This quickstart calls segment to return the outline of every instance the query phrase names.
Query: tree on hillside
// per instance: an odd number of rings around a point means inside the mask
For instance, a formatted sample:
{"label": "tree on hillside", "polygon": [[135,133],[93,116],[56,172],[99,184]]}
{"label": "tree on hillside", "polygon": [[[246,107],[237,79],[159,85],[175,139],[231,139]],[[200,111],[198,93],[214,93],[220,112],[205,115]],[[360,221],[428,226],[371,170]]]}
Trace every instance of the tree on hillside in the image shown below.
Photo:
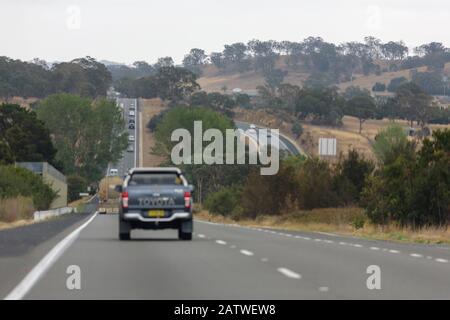
{"label": "tree on hillside", "polygon": [[[250,64],[247,53],[248,47],[243,43],[235,43],[230,45],[226,45],[222,54],[222,62],[226,68],[232,71],[244,72],[249,70]],[[215,62],[214,63],[218,62],[218,56],[215,56]]]}
{"label": "tree on hillside", "polygon": [[276,92],[274,91],[279,88],[288,72],[286,70],[276,69],[270,69],[272,70],[265,71],[263,74],[265,80],[266,86],[272,90],[272,92]]}
{"label": "tree on hillside", "polygon": [[158,96],[164,100],[169,100],[174,103],[185,99],[191,95],[191,94],[200,89],[200,87],[196,81],[197,77],[195,74],[188,70],[183,68],[173,67],[161,67],[158,71],[155,77],[155,83],[157,87]]}
{"label": "tree on hillside", "polygon": [[173,67],[174,65],[174,61],[172,57],[162,57],[160,58],[159,58],[154,66],[156,70],[166,67]]}
{"label": "tree on hillside", "polygon": [[110,73],[105,66],[94,59],[90,57],[71,60],[71,62],[66,62],[55,64],[51,70],[53,74],[53,80],[55,83],[55,92],[64,92],[89,97],[105,96],[107,90],[111,84],[112,78]]}
{"label": "tree on hillside", "polygon": [[56,152],[51,140],[49,131],[44,127],[44,122],[38,119],[35,112],[26,110],[18,105],[8,104],[1,104],[0,109],[0,162],[7,163],[30,161],[43,161],[51,163],[57,166],[54,160]]}
{"label": "tree on hillside", "polygon": [[408,47],[405,45],[403,41],[388,41],[390,42],[381,45],[381,50],[385,58],[389,59],[392,62],[396,60],[401,60],[406,57],[409,51]]}
{"label": "tree on hillside", "polygon": [[193,72],[197,75],[200,76],[202,72],[201,67],[205,64],[207,56],[204,50],[196,48],[190,50],[189,54],[185,55],[184,59],[183,60],[183,66],[187,69]]}
{"label": "tree on hillside", "polygon": [[225,68],[226,66],[226,64],[224,56],[222,52],[212,52],[209,57],[210,57],[211,62],[219,69],[221,70]]}
{"label": "tree on hillside", "polygon": [[413,121],[417,121],[420,126],[424,128],[428,122],[429,111],[432,101],[432,97],[423,91],[421,87],[411,81],[400,86],[397,90],[395,99],[397,100],[402,112],[405,116],[410,122],[412,128]]}
{"label": "tree on hillside", "polygon": [[360,95],[354,97],[347,101],[344,110],[346,114],[358,118],[359,122],[359,134],[363,133],[362,132],[362,125],[366,120],[375,117],[376,105],[373,98],[369,95]]}
{"label": "tree on hillside", "polygon": [[85,178],[89,181],[96,181],[100,179],[109,162],[115,162],[119,160],[127,146],[127,134],[124,130],[122,112],[113,101],[101,99],[94,102],[90,99],[68,94],[51,95],[40,103],[37,109],[38,118],[45,121],[45,125],[51,133],[54,143],[58,150],[55,158],[63,164],[66,174],[76,174]]}
{"label": "tree on hillside", "polygon": [[280,55],[274,51],[275,45],[274,41],[262,41],[254,39],[254,40],[249,41],[247,46],[252,53],[256,60],[254,64],[255,66],[255,70],[257,71],[261,70],[264,73],[268,73],[272,72],[275,67],[276,58]]}

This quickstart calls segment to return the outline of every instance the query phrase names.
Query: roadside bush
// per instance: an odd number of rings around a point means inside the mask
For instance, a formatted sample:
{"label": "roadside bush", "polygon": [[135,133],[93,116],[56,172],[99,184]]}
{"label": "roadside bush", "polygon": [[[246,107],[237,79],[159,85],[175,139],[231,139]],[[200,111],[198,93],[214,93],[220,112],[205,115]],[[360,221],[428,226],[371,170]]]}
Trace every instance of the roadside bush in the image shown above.
{"label": "roadside bush", "polygon": [[86,192],[88,183],[86,179],[80,176],[76,175],[71,175],[67,177],[68,191],[68,202],[72,202],[81,198],[80,197],[79,194],[82,192]]}
{"label": "roadside bush", "polygon": [[217,192],[210,194],[207,198],[205,202],[205,206],[209,211],[210,213],[224,215],[229,215],[233,213],[239,204],[241,195],[241,191],[238,187],[230,186],[223,189]]}
{"label": "roadside bush", "polygon": [[387,224],[391,222],[397,222],[401,227],[409,226],[414,229],[426,226],[447,226],[450,222],[450,129],[442,131],[439,130],[433,133],[433,138],[424,140],[422,148],[417,152],[409,147],[405,148],[405,143],[391,143],[387,149],[389,157],[383,157],[383,161],[378,169],[368,180],[362,195],[362,202],[371,221],[380,224]]}
{"label": "roadside bush", "polygon": [[371,161],[367,160],[355,150],[349,150],[346,158],[341,158],[337,166],[336,174],[335,178],[334,185],[339,197],[343,204],[355,204],[359,202],[361,193],[365,185],[365,181],[366,179],[374,169],[374,165]]}
{"label": "roadside bush", "polygon": [[58,196],[47,183],[45,183],[41,177],[26,169],[10,166],[0,166],[0,198],[4,199],[8,198],[12,198],[20,196],[32,198],[34,206],[37,210],[44,210],[48,209],[53,201]]}
{"label": "roadside bush", "polygon": [[29,197],[25,197],[19,196],[19,197],[4,199],[0,198],[0,221],[5,222],[13,222],[19,220],[27,220],[33,218],[33,214],[35,210],[33,204],[33,200]]}
{"label": "roadside bush", "polygon": [[339,201],[337,193],[333,189],[333,172],[327,162],[314,158],[308,158],[300,168],[296,178],[297,178],[298,188],[297,187],[299,208],[304,209],[324,208],[329,207],[334,207],[338,205]]}

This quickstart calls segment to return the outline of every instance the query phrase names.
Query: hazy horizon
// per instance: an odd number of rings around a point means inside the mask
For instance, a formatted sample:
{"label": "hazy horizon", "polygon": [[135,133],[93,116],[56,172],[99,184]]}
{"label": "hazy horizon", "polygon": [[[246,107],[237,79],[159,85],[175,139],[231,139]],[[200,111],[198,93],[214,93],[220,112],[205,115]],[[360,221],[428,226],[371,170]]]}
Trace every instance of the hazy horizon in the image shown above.
{"label": "hazy horizon", "polygon": [[140,59],[154,64],[158,57],[172,56],[177,64],[191,48],[203,48],[207,53],[223,50],[223,45],[238,42],[246,42],[251,39],[300,41],[309,36],[318,36],[337,44],[348,41],[362,41],[365,36],[374,36],[384,41],[403,40],[409,48],[433,41],[441,42],[448,47],[450,43],[445,24],[450,19],[450,3],[443,3],[438,0],[430,0],[425,3],[415,0],[398,0],[394,2],[386,0],[347,0],[306,2],[291,0],[281,0],[215,1],[199,0],[187,3],[180,0],[153,1],[129,0],[90,0],[55,1],[47,0],[27,0],[19,1],[5,0],[0,5],[0,33],[3,43],[0,55],[23,60],[30,60],[37,57],[49,61],[65,61],[89,55],[97,59],[129,64]]}

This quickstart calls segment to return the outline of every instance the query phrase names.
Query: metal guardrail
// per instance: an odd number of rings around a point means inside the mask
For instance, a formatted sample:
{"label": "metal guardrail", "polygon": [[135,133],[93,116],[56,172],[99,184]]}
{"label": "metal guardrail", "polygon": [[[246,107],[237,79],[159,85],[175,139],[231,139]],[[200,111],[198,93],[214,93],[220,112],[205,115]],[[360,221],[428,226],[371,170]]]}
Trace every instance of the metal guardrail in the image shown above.
{"label": "metal guardrail", "polygon": [[34,221],[38,221],[66,214],[74,212],[76,212],[76,208],[66,207],[56,209],[44,211],[38,211],[34,212],[33,217]]}

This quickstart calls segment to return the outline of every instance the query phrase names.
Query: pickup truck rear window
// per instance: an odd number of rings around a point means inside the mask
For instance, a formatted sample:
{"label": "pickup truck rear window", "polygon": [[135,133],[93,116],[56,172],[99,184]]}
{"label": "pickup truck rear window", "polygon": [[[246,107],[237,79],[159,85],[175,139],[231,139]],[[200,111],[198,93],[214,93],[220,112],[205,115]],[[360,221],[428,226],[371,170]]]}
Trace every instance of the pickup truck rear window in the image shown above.
{"label": "pickup truck rear window", "polygon": [[178,175],[173,173],[134,173],[130,178],[128,185],[132,186],[145,185],[182,185],[183,183]]}

